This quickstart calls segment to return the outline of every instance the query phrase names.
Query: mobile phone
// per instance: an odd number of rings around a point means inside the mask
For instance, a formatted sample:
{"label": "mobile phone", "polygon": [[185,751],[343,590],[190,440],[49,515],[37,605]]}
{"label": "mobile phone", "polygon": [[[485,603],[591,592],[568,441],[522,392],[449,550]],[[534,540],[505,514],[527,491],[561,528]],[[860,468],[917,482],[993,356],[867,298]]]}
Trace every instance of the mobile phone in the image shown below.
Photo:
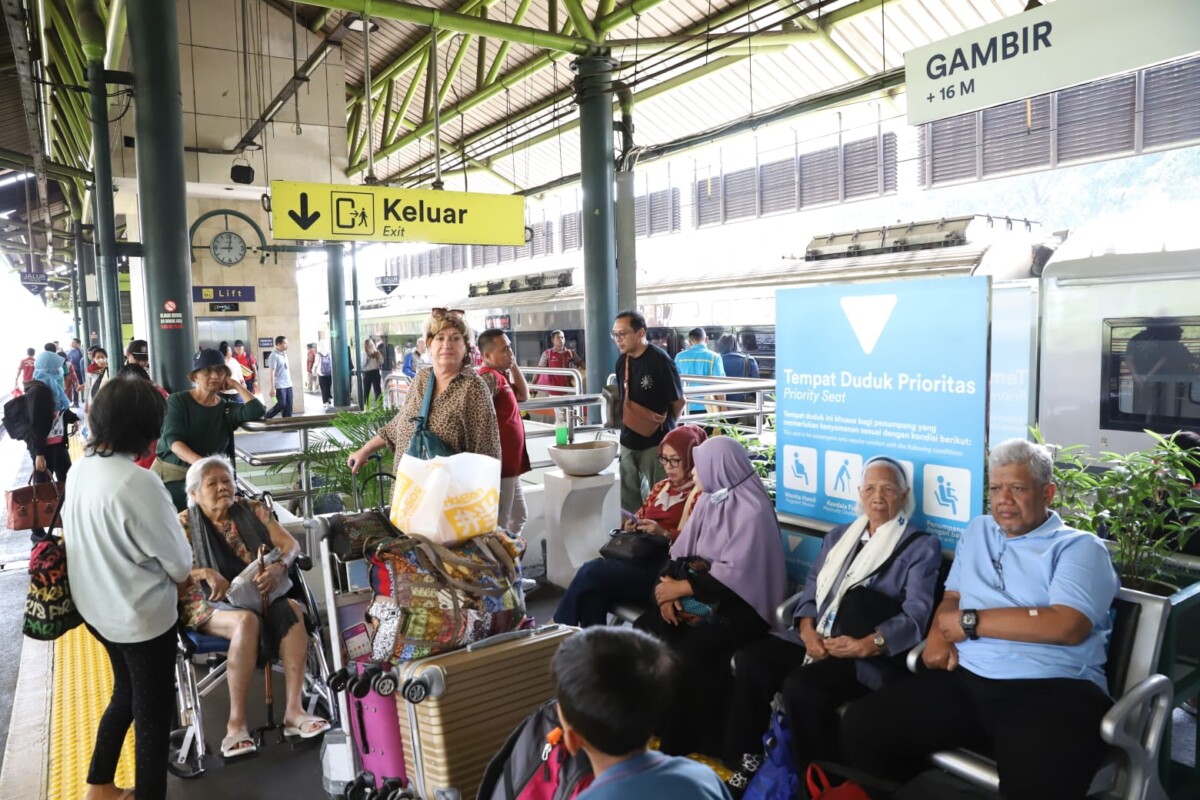
{"label": "mobile phone", "polygon": [[637,516],[633,513],[626,510],[622,508],[621,511],[622,520],[637,523]]}
{"label": "mobile phone", "polygon": [[348,660],[354,661],[369,660],[372,654],[372,642],[366,623],[358,623],[343,630],[342,636],[346,646]]}

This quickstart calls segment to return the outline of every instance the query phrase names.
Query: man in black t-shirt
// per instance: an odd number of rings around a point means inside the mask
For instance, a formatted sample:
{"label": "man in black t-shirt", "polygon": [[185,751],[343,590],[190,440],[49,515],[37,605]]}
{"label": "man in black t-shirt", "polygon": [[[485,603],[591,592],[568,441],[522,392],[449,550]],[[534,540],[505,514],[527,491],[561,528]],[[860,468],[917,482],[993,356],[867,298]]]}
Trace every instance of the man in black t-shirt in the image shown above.
{"label": "man in black t-shirt", "polygon": [[639,312],[630,310],[620,312],[616,317],[612,330],[612,336],[621,354],[616,361],[615,374],[624,405],[627,360],[629,399],[653,412],[666,415],[666,420],[648,437],[622,425],[620,440],[621,506],[631,513],[639,509],[651,486],[665,478],[665,472],[658,460],[658,446],[667,432],[673,429],[684,408],[683,389],[679,372],[674,361],[663,349],[647,342],[645,320]]}

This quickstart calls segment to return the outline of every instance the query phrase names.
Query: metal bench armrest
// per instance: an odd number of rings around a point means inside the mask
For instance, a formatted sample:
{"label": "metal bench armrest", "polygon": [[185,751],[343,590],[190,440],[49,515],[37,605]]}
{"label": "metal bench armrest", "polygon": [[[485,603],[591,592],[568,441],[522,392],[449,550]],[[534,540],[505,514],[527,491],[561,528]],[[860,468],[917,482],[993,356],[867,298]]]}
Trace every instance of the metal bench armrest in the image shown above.
{"label": "metal bench armrest", "polygon": [[1121,750],[1127,761],[1127,771],[1121,797],[1126,798],[1149,798],[1157,796],[1162,791],[1157,778],[1158,758],[1166,723],[1171,712],[1173,693],[1171,681],[1165,675],[1155,674],[1147,677],[1122,695],[1104,716],[1101,723],[1101,737],[1107,743]]}
{"label": "metal bench armrest", "polygon": [[783,629],[789,629],[793,627],[793,621],[796,609],[799,605],[800,593],[796,593],[785,600],[776,608],[775,616],[777,625]]}
{"label": "metal bench armrest", "polygon": [[927,644],[927,639],[923,639],[909,651],[906,657],[906,668],[912,673],[916,672],[920,663],[921,656]]}

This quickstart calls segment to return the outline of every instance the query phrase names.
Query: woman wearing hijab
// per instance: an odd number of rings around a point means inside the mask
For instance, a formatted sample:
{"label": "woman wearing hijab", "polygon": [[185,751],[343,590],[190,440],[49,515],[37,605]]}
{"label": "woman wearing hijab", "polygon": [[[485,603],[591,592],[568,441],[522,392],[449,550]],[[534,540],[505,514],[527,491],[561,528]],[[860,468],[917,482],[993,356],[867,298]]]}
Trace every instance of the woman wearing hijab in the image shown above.
{"label": "woman wearing hijab", "polygon": [[[941,556],[939,540],[920,531],[909,520],[915,506],[906,472],[897,461],[883,455],[866,461],[860,483],[860,516],[853,522],[833,529],[827,534],[798,601],[793,629],[744,648],[735,656],[735,684],[730,716],[726,725],[725,760],[735,772],[728,782],[735,793],[742,791],[762,761],[762,736],[768,726],[772,698],[781,691],[792,729],[792,757],[798,769],[815,760],[836,758],[837,708],[905,674],[897,659],[924,637],[930,618]],[[861,585],[897,601],[900,610],[864,637],[834,636],[834,624],[848,590]]]}
{"label": "woman wearing hijab", "polygon": [[776,607],[784,598],[787,590],[782,541],[773,505],[740,443],[722,435],[711,439],[693,450],[695,485],[702,494],[670,552],[672,559],[655,589],[656,608],[640,617],[635,626],[659,636],[676,652],[679,664],[678,681],[672,692],[671,708],[661,726],[662,752],[675,755],[717,751],[721,738],[720,728],[731,681],[730,658],[738,649],[768,634]]}
{"label": "woman wearing hijab", "polygon": [[[646,606],[651,603],[660,565],[643,566],[607,558],[598,558],[584,564],[570,584],[555,613],[555,622],[584,627],[606,624],[608,612],[620,602]],[[705,432],[697,426],[685,425],[671,430],[659,445],[659,461],[668,477],[655,484],[643,504],[632,518],[627,518],[623,526],[626,531],[640,531],[644,534],[666,537],[673,542],[679,534],[695,501],[692,455],[695,447],[707,440]]]}
{"label": "woman wearing hijab", "polygon": [[[25,440],[34,468],[32,483],[48,482],[55,478],[60,484],[65,484],[70,466],[70,458],[67,441],[68,426],[77,423],[77,417],[70,409],[68,399],[60,383],[62,376],[62,360],[55,352],[43,351],[36,356],[32,380],[25,384],[22,400],[26,405],[26,417],[30,422]],[[45,537],[45,529],[35,528],[31,533],[31,539],[35,544]]]}

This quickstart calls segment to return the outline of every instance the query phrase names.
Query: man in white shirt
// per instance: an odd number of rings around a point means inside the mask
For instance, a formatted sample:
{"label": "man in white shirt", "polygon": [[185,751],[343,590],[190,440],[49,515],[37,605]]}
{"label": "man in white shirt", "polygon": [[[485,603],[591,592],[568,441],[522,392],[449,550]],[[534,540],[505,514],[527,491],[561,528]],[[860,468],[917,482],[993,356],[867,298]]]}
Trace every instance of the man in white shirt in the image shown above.
{"label": "man in white shirt", "polygon": [[288,341],[285,336],[275,336],[275,348],[268,360],[267,382],[268,388],[268,394],[273,393],[276,398],[276,404],[266,413],[265,418],[269,419],[281,413],[284,418],[292,417],[293,395],[293,386],[290,375],[290,369],[287,355]]}

